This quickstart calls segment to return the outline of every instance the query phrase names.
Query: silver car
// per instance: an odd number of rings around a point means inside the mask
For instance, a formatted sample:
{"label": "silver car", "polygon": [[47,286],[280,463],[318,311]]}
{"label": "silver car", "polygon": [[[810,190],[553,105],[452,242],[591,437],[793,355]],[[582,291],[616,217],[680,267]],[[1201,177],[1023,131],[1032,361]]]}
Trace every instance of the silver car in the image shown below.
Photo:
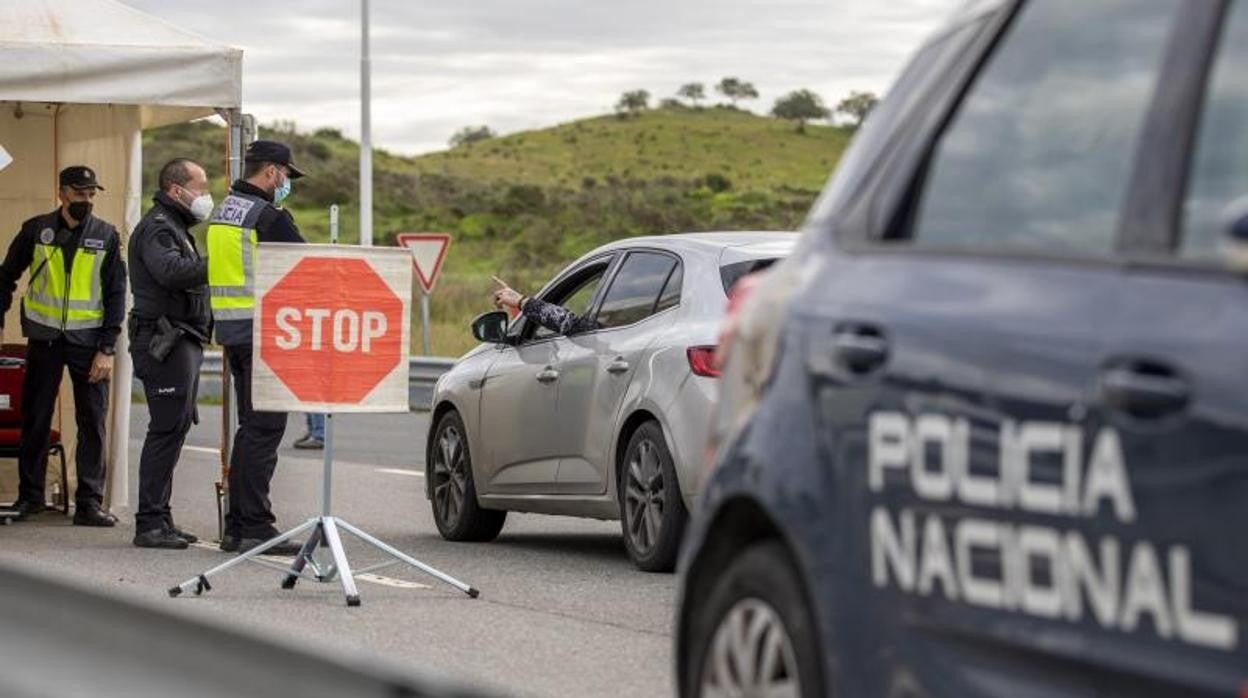
{"label": "silver car", "polygon": [[628,239],[598,248],[576,261],[546,285],[537,297],[596,320],[596,329],[562,337],[523,317],[510,323],[505,312],[486,313],[473,323],[473,332],[484,344],[469,352],[437,383],[426,453],[426,489],[440,533],[451,541],[486,541],[498,536],[508,510],[621,520],[627,551],[641,570],[671,570],[689,511],[695,499],[718,372],[713,359],[729,289],[737,279],[787,254],[797,237],[791,233],[700,233]]}

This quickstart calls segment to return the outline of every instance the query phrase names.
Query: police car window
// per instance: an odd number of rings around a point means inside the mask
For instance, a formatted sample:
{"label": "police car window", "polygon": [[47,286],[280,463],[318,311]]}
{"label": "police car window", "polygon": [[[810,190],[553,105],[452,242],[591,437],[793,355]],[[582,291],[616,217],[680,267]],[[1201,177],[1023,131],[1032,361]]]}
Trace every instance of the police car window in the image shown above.
{"label": "police car window", "polygon": [[[582,317],[590,311],[596,293],[609,264],[605,261],[584,271],[585,276],[580,276],[557,288],[552,292],[543,297],[543,300],[559,305]],[[538,339],[554,336],[555,332],[534,323],[535,328],[531,337]]]}
{"label": "police car window", "polygon": [[1205,93],[1205,99],[1182,216],[1179,254],[1186,258],[1212,262],[1219,258],[1226,225],[1226,212],[1232,203],[1248,204],[1248,160],[1248,73],[1243,69],[1248,63],[1248,3],[1236,2],[1231,10],[1223,29]]}
{"label": "police car window", "polygon": [[617,327],[634,323],[647,317],[653,313],[660,293],[676,262],[675,258],[663,254],[643,252],[632,252],[625,260],[609,287],[597,317],[599,327],[606,328]]}
{"label": "police car window", "polygon": [[1026,252],[1082,256],[1110,255],[1138,141],[1165,53],[1168,38],[1179,16],[1179,0],[1047,0],[1025,4],[984,66],[937,143],[928,165],[910,233],[915,247]]}

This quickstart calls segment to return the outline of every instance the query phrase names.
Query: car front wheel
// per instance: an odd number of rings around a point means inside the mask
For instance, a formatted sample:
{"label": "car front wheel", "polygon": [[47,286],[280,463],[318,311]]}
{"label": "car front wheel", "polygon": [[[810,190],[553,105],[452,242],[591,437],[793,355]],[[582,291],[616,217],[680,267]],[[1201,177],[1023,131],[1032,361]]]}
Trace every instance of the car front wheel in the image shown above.
{"label": "car front wheel", "polygon": [[437,529],[446,540],[488,542],[498,536],[505,522],[506,512],[481,508],[478,504],[466,431],[461,418],[454,410],[443,415],[437,423],[427,449],[426,472],[430,488],[433,514]]}
{"label": "car front wheel", "polygon": [[645,571],[664,572],[673,570],[688,516],[677,481],[674,464],[659,424],[652,421],[643,424],[634,432],[628,443],[619,476],[619,490],[623,535],[628,552],[637,567]]}
{"label": "car front wheel", "polygon": [[797,579],[797,571],[780,543],[773,541],[752,546],[739,556],[720,577],[708,597],[691,612],[689,676],[682,677],[683,695],[710,698],[733,696],[763,696],[779,698],[813,698],[826,696],[815,638],[814,622]]}

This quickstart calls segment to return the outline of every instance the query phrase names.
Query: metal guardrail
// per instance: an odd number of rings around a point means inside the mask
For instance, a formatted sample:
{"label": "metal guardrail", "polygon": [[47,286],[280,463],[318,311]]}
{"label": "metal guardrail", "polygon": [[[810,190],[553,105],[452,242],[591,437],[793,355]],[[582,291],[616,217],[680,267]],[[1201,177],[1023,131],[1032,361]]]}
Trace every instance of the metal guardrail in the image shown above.
{"label": "metal guardrail", "polygon": [[[412,411],[428,411],[431,407],[433,390],[438,379],[455,364],[455,359],[442,357],[411,357],[409,361],[409,403]],[[221,351],[205,351],[200,377],[199,395],[201,399],[220,400],[222,396],[222,382],[223,356]],[[142,395],[141,387],[136,379],[133,390],[137,394]]]}
{"label": "metal guardrail", "polygon": [[223,696],[267,698],[274,696],[387,698],[406,697],[466,698],[485,694],[467,688],[422,677],[371,654],[367,648],[331,654],[285,645],[212,622],[195,621],[59,580],[0,566],[0,616],[6,623],[0,635],[0,676],[4,676],[2,695],[17,698],[60,696],[71,698],[99,698],[104,696],[205,698]]}

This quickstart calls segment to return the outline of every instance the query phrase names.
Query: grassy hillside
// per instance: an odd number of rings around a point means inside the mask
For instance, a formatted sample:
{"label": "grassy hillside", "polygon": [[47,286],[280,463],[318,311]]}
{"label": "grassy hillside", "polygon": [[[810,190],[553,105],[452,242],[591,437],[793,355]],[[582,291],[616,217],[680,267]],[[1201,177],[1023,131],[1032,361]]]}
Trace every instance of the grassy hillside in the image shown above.
{"label": "grassy hillside", "polygon": [[[395,233],[407,231],[450,232],[456,236],[432,303],[434,354],[456,355],[473,344],[465,325],[474,314],[487,309],[491,272],[510,280],[518,288],[531,290],[572,259],[606,241],[637,235],[711,230],[786,229],[797,227],[852,134],[845,128],[809,125],[802,135],[786,122],[726,108],[651,110],[636,118],[601,117],[490,139],[419,157],[403,157],[383,151],[374,151],[374,241],[392,245]],[[328,240],[328,205],[340,203],[343,243],[357,241],[358,145],[330,128],[301,134],[289,123],[262,128],[262,136],[289,142],[308,177],[296,182],[288,205],[309,241]],[[218,201],[224,190],[222,175],[223,130],[202,121],[149,131],[144,135],[145,189],[152,190],[159,166],[173,156],[190,156],[208,164]]]}

